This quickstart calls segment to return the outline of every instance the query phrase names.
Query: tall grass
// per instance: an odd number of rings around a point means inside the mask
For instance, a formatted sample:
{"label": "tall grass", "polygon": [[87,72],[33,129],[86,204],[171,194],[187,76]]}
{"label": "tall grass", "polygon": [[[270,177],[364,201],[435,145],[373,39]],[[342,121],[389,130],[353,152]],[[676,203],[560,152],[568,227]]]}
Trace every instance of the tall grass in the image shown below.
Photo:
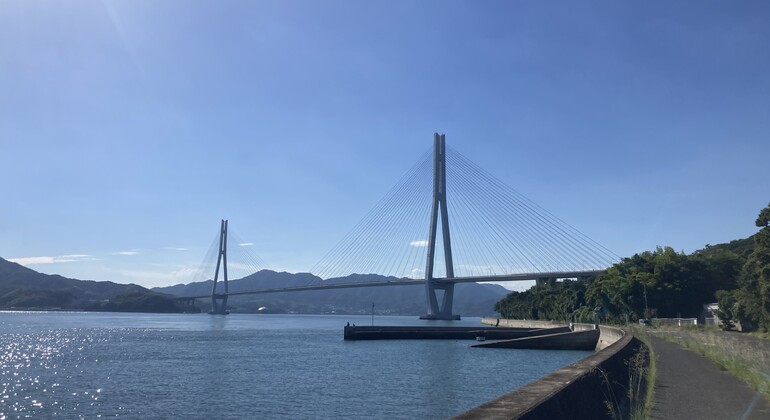
{"label": "tall grass", "polygon": [[647,339],[637,336],[644,343],[626,363],[628,370],[628,384],[619,387],[627,394],[622,399],[614,393],[608,374],[599,368],[598,373],[602,378],[609,392],[605,395],[605,404],[608,410],[608,414],[614,419],[644,420],[648,419],[653,405],[654,385],[657,374],[654,351]]}
{"label": "tall grass", "polygon": [[657,377],[657,356],[648,336],[645,328],[639,328],[635,326],[629,329],[634,335],[637,338],[644,343],[644,349],[646,349],[646,366],[637,380],[636,390],[637,394],[636,398],[632,400],[630,418],[633,420],[644,420],[648,419],[652,411],[654,404],[655,385]]}
{"label": "tall grass", "polygon": [[648,364],[643,384],[640,383],[639,391],[644,393],[643,398],[639,398],[637,406],[632,406],[632,420],[644,420],[648,419],[652,411],[654,404],[655,385],[657,378],[657,356],[647,337],[637,337],[644,342],[648,352]]}

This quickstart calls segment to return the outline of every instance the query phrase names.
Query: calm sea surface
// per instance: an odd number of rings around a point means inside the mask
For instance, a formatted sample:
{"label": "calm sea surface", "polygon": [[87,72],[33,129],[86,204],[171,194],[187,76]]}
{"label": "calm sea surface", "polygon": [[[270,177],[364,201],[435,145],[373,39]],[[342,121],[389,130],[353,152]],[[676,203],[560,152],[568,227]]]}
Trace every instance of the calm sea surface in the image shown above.
{"label": "calm sea surface", "polygon": [[[458,414],[590,354],[586,352],[468,348],[471,342],[447,340],[343,341],[343,324],[372,325],[370,316],[275,315],[135,314],[44,312],[0,312],[0,419],[33,418],[64,418],[68,419],[116,417],[136,419],[351,418],[444,418]],[[382,317],[375,317],[376,325],[441,325],[441,321],[424,322],[412,317]],[[445,325],[481,325],[478,317]]]}

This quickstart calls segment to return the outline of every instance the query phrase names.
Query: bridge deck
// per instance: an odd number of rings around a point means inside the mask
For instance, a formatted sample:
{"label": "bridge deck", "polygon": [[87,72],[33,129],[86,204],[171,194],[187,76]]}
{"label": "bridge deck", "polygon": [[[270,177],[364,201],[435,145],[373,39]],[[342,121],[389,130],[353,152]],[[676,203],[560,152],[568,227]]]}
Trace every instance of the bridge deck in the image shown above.
{"label": "bridge deck", "polygon": [[[369,287],[394,286],[425,285],[425,279],[402,279],[400,280],[351,283],[341,283],[317,285],[262,289],[258,290],[231,292],[227,294],[230,296],[290,292],[352,288]],[[433,279],[437,282],[454,283],[524,281],[536,280],[542,278],[573,278],[594,276],[603,273],[605,270],[590,270],[589,271],[561,272],[527,273],[504,275],[464,277]],[[178,297],[178,299],[187,299],[210,298],[211,294],[202,295]]]}

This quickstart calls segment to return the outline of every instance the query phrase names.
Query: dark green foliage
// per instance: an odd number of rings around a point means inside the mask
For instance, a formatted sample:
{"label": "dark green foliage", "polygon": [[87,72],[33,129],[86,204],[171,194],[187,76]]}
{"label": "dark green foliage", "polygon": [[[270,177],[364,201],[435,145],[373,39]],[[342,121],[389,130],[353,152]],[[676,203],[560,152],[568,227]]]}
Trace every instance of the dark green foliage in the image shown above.
{"label": "dark green foliage", "polygon": [[698,317],[704,303],[714,302],[716,290],[734,288],[743,260],[733,252],[723,249],[695,253],[689,256],[683,253],[678,253],[669,247],[659,247],[654,251],[641,253],[625,259],[611,268],[604,274],[599,276],[587,291],[587,304],[606,308],[611,319],[620,321],[621,316],[627,312],[631,319],[655,317]]}
{"label": "dark green foliage", "polygon": [[761,210],[755,222],[756,226],[761,228],[759,232],[754,235],[755,248],[748,258],[742,270],[737,290],[731,295],[735,302],[735,308],[732,312],[733,319],[740,321],[743,329],[750,329],[755,327],[765,332],[770,331],[770,204]]}
{"label": "dark green foliage", "polygon": [[719,308],[715,311],[715,315],[719,318],[722,323],[725,330],[732,330],[735,326],[734,320],[739,320],[739,308],[737,302],[735,289],[731,291],[721,290],[716,293]]}
{"label": "dark green foliage", "polygon": [[745,249],[746,241],[734,241],[729,244],[711,246],[690,255],[675,251],[669,247],[662,247],[626,258],[592,281],[568,281],[539,285],[525,292],[513,292],[495,306],[503,317],[573,321],[591,321],[594,317],[594,310],[598,307],[603,321],[619,323],[629,319],[656,317],[697,317],[701,313],[703,304],[716,301],[716,291],[734,289],[746,258],[731,249]]}
{"label": "dark green foliage", "polygon": [[745,259],[754,251],[755,245],[755,241],[753,236],[747,238],[734,240],[727,243],[712,245],[708,244],[701,250],[696,251],[694,254],[707,254],[712,252],[725,251],[730,251]]}
{"label": "dark green foliage", "polygon": [[593,312],[579,311],[585,304],[586,281],[566,280],[562,282],[548,283],[537,285],[524,292],[513,292],[497,303],[494,308],[505,318],[521,319],[575,321],[591,321],[593,317]]}

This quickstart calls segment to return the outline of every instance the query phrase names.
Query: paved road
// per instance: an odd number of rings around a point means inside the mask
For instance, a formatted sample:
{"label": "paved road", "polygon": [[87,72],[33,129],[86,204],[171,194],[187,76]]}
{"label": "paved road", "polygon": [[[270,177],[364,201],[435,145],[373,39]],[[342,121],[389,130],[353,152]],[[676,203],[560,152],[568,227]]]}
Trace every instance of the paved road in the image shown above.
{"label": "paved road", "polygon": [[657,355],[657,379],[655,387],[655,404],[650,418],[661,420],[705,419],[724,420],[735,419],[766,420],[770,419],[770,402],[743,382],[720,368],[705,357],[674,344],[652,337],[651,341]]}

